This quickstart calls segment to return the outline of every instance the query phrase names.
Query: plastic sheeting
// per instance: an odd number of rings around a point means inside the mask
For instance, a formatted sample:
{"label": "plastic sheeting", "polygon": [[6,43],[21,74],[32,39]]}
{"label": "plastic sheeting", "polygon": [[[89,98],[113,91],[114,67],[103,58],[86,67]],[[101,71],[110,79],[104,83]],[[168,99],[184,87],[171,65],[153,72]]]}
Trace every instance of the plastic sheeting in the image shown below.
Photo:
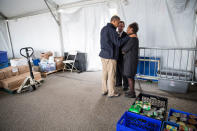
{"label": "plastic sheeting", "polygon": [[196,45],[194,39],[195,33],[194,28],[195,30],[195,11],[196,1],[194,0],[187,0],[187,2],[184,1],[186,0],[147,0],[128,0],[128,4],[124,5],[125,4],[120,4],[123,5],[119,9],[120,15],[122,16],[123,20],[125,20],[127,25],[128,25],[133,22],[137,22],[139,25],[139,31],[138,35],[140,40],[140,46],[143,47],[159,47],[174,48],[178,47],[187,48],[194,48]]}
{"label": "plastic sheeting", "polygon": [[7,51],[8,57],[8,58],[12,58],[13,57],[12,52],[12,50],[8,35],[7,27],[6,22],[5,20],[0,20],[0,50],[3,51]]}
{"label": "plastic sheeting", "polygon": [[9,21],[11,35],[15,57],[20,58],[18,57],[22,57],[19,52],[21,48],[26,47],[30,47],[34,48],[36,57],[39,57],[41,51],[42,52],[51,51],[55,53],[56,55],[60,55],[61,51],[60,47],[59,32],[57,24],[53,18],[52,17],[50,13],[46,13],[48,14],[42,14],[34,16],[27,17]]}
{"label": "plastic sheeting", "polygon": [[106,3],[102,3],[98,4],[84,7],[80,7],[72,9],[66,10],[62,13],[62,17],[64,41],[64,47],[66,52],[68,51],[76,50],[82,52],[87,53],[87,70],[97,70],[101,69],[101,61],[99,57],[100,47],[100,32],[102,27],[108,22],[109,22],[110,15],[109,10]]}
{"label": "plastic sheeting", "polygon": [[[139,32],[138,34],[140,47],[148,47],[171,48],[196,48],[196,36],[195,27],[196,23],[195,18],[196,20],[195,10],[197,2],[194,0],[137,0],[129,0],[125,3],[121,3],[119,10],[120,16],[125,20],[127,25],[133,22],[137,22],[139,25]],[[187,52],[183,53],[181,58],[181,51],[176,51],[175,54],[176,55],[174,68],[184,70],[188,67],[188,71],[192,69],[193,58],[193,54],[190,55],[189,61],[187,66]],[[162,68],[173,68],[173,64],[174,58],[172,57],[174,52],[169,52],[170,55],[168,61],[166,60],[168,55],[168,51],[162,51],[157,54],[157,57],[160,57],[162,62],[161,64]],[[146,50],[145,55],[150,57],[155,55],[155,51]],[[145,52],[140,52],[140,55],[143,56]],[[179,61],[181,60],[181,64]],[[180,64],[182,65],[180,68]]]}
{"label": "plastic sheeting", "polygon": [[[65,52],[73,50],[77,50],[81,52],[87,53],[88,70],[97,70],[101,69],[101,63],[98,55],[100,50],[100,29],[109,22],[111,16],[110,11],[111,6],[113,6],[112,13],[116,12],[116,8],[118,9],[118,13],[127,25],[133,22],[138,22],[140,30],[138,34],[141,47],[178,48],[195,48],[196,46],[195,35],[196,37],[195,28],[195,13],[196,1],[194,0],[131,0],[122,0],[122,3],[117,3],[116,5],[108,3],[99,3],[87,6],[75,7],[68,9],[64,9],[61,14],[63,35],[64,50]],[[50,13],[17,19],[9,21],[14,52],[17,57],[21,57],[19,53],[20,48],[28,46],[32,46],[37,52],[49,51],[57,52],[58,56],[61,52],[61,46],[59,36],[58,27]],[[159,54],[162,59],[166,58],[167,54],[164,52]],[[177,61],[180,57],[180,53],[177,52]],[[192,60],[189,60],[189,67],[191,67]],[[155,52],[145,54],[152,56]],[[166,65],[166,63],[163,59],[162,65]],[[186,65],[184,59],[182,65]]]}

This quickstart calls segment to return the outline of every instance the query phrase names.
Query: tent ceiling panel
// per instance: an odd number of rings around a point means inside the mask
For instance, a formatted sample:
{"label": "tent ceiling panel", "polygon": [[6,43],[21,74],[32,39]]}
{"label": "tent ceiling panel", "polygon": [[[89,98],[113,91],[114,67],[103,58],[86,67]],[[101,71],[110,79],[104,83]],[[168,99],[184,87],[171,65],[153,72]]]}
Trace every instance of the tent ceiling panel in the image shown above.
{"label": "tent ceiling panel", "polygon": [[69,4],[78,2],[87,1],[91,1],[89,0],[52,0],[55,2],[59,5]]}
{"label": "tent ceiling panel", "polygon": [[15,1],[11,0],[0,0],[0,13],[1,11],[3,15],[4,14],[7,17],[12,17],[20,15],[25,14],[36,11],[40,10],[47,9],[47,8],[43,0],[13,0]]}
{"label": "tent ceiling panel", "polygon": [[[24,15],[27,14],[34,12],[38,12],[40,11],[47,10],[47,6],[45,4],[44,0],[0,0],[0,12],[6,16],[6,17],[11,18],[18,16]],[[78,2],[87,1],[91,1],[89,0],[52,0],[59,5],[64,5],[73,3]]]}

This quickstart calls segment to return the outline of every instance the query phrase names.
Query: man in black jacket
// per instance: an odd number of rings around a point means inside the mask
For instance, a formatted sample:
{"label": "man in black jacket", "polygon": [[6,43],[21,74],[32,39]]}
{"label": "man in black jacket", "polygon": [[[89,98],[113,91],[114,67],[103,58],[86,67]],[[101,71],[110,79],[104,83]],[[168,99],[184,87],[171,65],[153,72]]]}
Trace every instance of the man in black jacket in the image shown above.
{"label": "man in black jacket", "polygon": [[[117,61],[117,65],[116,76],[116,86],[122,86],[122,79],[123,81],[123,88],[124,86],[123,90],[125,91],[128,90],[128,81],[126,77],[124,76],[123,75],[123,55],[121,52],[122,45],[119,49],[119,57]],[[118,27],[118,33],[120,38],[123,38],[127,36],[127,33],[125,32],[124,31],[125,24],[124,21],[120,21]]]}
{"label": "man in black jacket", "polygon": [[[116,72],[117,60],[119,56],[119,47],[125,43],[129,38],[127,35],[125,38],[121,39],[116,31],[116,27],[117,28],[120,21],[120,18],[117,16],[113,16],[111,19],[111,20],[112,21],[102,28],[101,33],[101,50],[99,56],[101,57],[102,65],[102,91],[103,95],[107,95],[107,93],[109,97],[116,97],[120,95],[121,94],[116,93],[115,90],[115,80]],[[109,83],[109,89],[107,89],[107,80]]]}

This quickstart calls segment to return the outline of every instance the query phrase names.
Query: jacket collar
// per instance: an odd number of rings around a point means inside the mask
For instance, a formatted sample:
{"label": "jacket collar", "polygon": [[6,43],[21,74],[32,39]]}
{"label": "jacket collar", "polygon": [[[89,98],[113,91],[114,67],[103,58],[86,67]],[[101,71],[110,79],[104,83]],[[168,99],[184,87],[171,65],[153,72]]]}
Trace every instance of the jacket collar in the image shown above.
{"label": "jacket collar", "polygon": [[116,28],[113,24],[109,23],[106,25],[112,28],[116,29]]}

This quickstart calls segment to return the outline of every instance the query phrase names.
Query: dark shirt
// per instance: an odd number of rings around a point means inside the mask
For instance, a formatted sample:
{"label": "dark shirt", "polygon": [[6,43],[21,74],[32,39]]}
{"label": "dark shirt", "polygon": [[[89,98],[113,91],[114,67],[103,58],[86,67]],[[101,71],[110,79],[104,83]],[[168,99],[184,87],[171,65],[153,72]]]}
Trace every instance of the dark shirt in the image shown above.
{"label": "dark shirt", "polygon": [[[119,47],[119,53],[118,62],[122,63],[123,59],[123,55],[121,49],[122,51],[122,48],[125,44]],[[122,39],[127,36],[127,33],[123,31],[121,36],[119,37]]]}
{"label": "dark shirt", "polygon": [[102,28],[101,32],[100,36],[101,34],[100,44],[101,42],[101,50],[99,56],[106,59],[115,59],[117,60],[119,56],[119,47],[124,44],[124,43],[128,41],[129,37],[127,36],[123,38],[123,39],[119,37],[118,33],[116,31],[116,27],[113,26],[113,24],[109,23],[107,25]]}

